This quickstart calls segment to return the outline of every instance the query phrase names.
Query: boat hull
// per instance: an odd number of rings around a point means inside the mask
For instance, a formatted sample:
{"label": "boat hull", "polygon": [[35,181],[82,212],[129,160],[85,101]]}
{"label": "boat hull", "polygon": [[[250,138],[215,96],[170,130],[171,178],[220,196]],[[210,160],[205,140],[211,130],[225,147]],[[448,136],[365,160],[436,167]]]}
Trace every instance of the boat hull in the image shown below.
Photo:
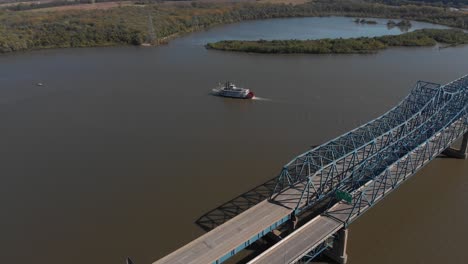
{"label": "boat hull", "polygon": [[230,98],[241,99],[251,99],[254,97],[254,93],[250,91],[247,93],[231,93],[222,91],[215,89],[213,89],[213,94],[218,96]]}

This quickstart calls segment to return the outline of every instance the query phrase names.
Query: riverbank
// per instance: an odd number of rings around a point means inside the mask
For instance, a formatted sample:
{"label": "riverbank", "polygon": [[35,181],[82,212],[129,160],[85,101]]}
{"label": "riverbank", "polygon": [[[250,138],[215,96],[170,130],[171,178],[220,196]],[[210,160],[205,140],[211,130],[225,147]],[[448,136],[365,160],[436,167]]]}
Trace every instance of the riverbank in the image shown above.
{"label": "riverbank", "polygon": [[227,51],[231,51],[261,53],[298,53],[321,54],[338,54],[373,53],[391,47],[402,47],[433,46],[439,43],[451,46],[455,46],[464,44],[468,44],[468,34],[461,30],[451,29],[422,29],[417,31],[402,34],[368,38],[368,37],[341,39],[295,40],[276,40],[268,41],[264,40],[252,41],[241,41],[237,40],[221,41],[207,44],[205,48]]}
{"label": "riverbank", "polygon": [[468,15],[461,12],[454,12],[440,7],[405,5],[397,7],[374,3],[345,0],[318,0],[316,1],[293,5],[283,4],[240,2],[186,2],[175,5],[160,3],[119,7],[106,10],[66,10],[58,12],[49,11],[37,12],[0,10],[0,53],[37,49],[77,47],[91,47],[117,45],[140,45],[144,43],[161,44],[174,37],[190,32],[202,30],[216,25],[251,20],[273,18],[327,16],[371,17],[400,18],[434,23],[468,29]]}

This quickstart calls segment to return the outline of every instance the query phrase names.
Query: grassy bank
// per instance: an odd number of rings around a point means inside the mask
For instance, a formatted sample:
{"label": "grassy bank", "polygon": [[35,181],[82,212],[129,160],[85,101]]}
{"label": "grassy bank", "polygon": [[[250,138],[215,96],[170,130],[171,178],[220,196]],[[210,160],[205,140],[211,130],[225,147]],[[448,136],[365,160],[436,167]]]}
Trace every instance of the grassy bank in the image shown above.
{"label": "grassy bank", "polygon": [[423,6],[407,5],[398,7],[353,0],[315,0],[304,4],[291,5],[287,4],[253,3],[238,2],[234,3],[200,2],[189,2],[173,5],[162,3],[139,5],[125,6],[102,10],[79,10],[47,11],[40,12],[0,10],[0,53],[24,50],[48,48],[84,47],[116,45],[140,45],[144,43],[151,43],[156,44],[164,42],[174,36],[210,27],[214,25],[237,22],[247,20],[288,17],[325,16],[335,15],[342,16],[399,18],[424,21],[468,29],[468,15],[458,12],[452,12],[443,8]]}
{"label": "grassy bank", "polygon": [[432,46],[441,43],[452,46],[464,44],[468,44],[468,34],[461,30],[451,29],[424,29],[395,36],[385,36],[368,38],[366,37],[359,38],[341,39],[300,40],[279,40],[267,41],[263,40],[255,41],[222,41],[214,43],[208,43],[206,48],[228,51],[235,51],[261,53],[299,53],[322,54],[341,54],[364,53],[372,53],[389,47],[428,46]]}

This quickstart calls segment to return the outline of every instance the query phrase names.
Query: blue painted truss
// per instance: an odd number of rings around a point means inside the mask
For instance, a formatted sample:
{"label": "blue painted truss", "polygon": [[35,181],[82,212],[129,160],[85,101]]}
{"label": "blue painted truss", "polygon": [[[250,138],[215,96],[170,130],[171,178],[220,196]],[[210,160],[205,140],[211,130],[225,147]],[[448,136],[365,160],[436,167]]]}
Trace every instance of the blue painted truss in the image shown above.
{"label": "blue painted truss", "polygon": [[[381,117],[327,143],[297,157],[285,166],[277,178],[275,189],[270,198],[279,204],[284,195],[288,202],[295,198],[296,202],[295,214],[300,213],[328,197],[329,205],[323,214],[343,223],[345,227],[378,202],[386,195],[441,153],[462,136],[468,137],[468,75],[442,86],[420,81],[410,95],[404,101]],[[301,263],[308,263],[332,245],[326,241],[312,248],[309,254],[301,259]],[[349,194],[349,201],[345,201],[338,197],[337,193]],[[360,141],[354,141],[358,133],[364,133]],[[416,102],[413,107],[407,106],[405,102]],[[298,196],[291,196],[291,190],[298,191]],[[379,122],[389,122],[383,126],[378,126]],[[395,111],[402,111],[402,114],[391,113]],[[372,139],[369,135],[376,135]]]}
{"label": "blue painted truss", "polygon": [[[389,164],[398,160],[407,153],[426,140],[442,127],[449,124],[453,117],[459,114],[466,120],[466,97],[468,82],[468,75],[442,86],[437,84],[420,81],[406,98],[398,105],[380,117],[361,126],[345,134],[311,150],[297,157],[284,166],[276,181],[275,187],[270,198],[279,204],[285,196],[290,203],[292,198],[296,202],[295,213],[299,213],[316,204],[323,199],[332,195],[339,189],[347,192],[351,192],[388,167]],[[286,192],[290,194],[292,189],[296,190],[297,196],[281,195]]]}
{"label": "blue painted truss", "polygon": [[447,148],[457,139],[468,132],[468,88],[465,86],[464,90],[458,91],[453,94],[452,102],[441,110],[429,120],[419,127],[418,133],[411,134],[397,142],[392,146],[380,153],[367,164],[363,164],[360,168],[354,171],[352,176],[341,183],[337,190],[344,190],[352,194],[352,200],[349,204],[342,201],[327,210],[325,214],[342,222],[347,226],[361,214],[378,202],[388,193],[397,187],[408,178]]}

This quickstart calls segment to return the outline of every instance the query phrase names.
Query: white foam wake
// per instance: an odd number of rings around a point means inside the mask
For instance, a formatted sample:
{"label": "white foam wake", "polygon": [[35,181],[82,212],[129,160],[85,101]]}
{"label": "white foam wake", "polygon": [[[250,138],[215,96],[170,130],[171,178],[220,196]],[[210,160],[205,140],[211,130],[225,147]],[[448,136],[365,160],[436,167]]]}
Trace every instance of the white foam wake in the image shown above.
{"label": "white foam wake", "polygon": [[268,98],[264,98],[255,96],[251,99],[253,100],[262,101],[272,101],[272,100]]}

